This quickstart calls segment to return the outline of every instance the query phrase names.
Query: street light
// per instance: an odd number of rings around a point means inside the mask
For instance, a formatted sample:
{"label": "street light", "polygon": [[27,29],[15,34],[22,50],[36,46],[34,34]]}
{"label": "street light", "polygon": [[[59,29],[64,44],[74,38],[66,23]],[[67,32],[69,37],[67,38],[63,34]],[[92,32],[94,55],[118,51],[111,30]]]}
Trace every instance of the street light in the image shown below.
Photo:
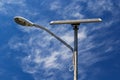
{"label": "street light", "polygon": [[43,30],[44,30],[53,36],[58,40],[61,42],[73,52],[73,58],[74,72],[74,80],[78,80],[78,31],[79,27],[77,27],[81,24],[79,23],[89,23],[96,22],[100,22],[103,20],[99,18],[93,19],[88,19],[74,20],[66,20],[52,21],[50,23],[51,25],[58,24],[71,24],[73,26],[74,34],[74,48],[73,48],[63,40],[59,37],[57,36],[52,32],[44,27],[37,24],[33,23],[30,21],[22,17],[18,16],[17,16],[15,17],[14,18],[15,22],[23,26],[27,26],[30,27],[34,26]]}
{"label": "street light", "polygon": [[52,32],[46,28],[37,24],[33,23],[32,22],[28,20],[23,17],[19,16],[15,16],[17,17],[14,17],[14,20],[17,24],[28,27],[33,27],[33,26],[41,29],[47,32],[51,35],[55,37],[55,38],[61,42],[73,52],[73,48],[63,40]]}

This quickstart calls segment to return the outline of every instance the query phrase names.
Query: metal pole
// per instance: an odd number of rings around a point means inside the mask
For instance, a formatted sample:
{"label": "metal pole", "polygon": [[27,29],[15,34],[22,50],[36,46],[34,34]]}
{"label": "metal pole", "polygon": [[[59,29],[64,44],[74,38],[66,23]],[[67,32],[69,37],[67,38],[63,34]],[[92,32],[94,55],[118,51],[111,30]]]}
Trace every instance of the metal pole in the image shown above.
{"label": "metal pole", "polygon": [[18,16],[14,18],[15,22],[21,25],[26,26],[30,26],[28,27],[34,26],[40,28],[44,30],[53,36],[60,41],[73,52],[73,58],[74,72],[74,80],[78,80],[78,28],[79,30],[78,25],[79,27],[80,23],[87,23],[96,22],[100,22],[103,20],[99,18],[95,19],[89,19],[75,20],[67,20],[55,21],[51,21],[50,24],[72,24],[74,32],[74,49],[68,44],[63,40],[57,36],[52,32],[42,26],[41,26],[37,24],[35,24],[28,20],[22,17]]}
{"label": "metal pole", "polygon": [[79,30],[78,25],[71,25],[73,26],[74,34],[74,51],[73,55],[74,63],[74,80],[78,80],[78,28]]}

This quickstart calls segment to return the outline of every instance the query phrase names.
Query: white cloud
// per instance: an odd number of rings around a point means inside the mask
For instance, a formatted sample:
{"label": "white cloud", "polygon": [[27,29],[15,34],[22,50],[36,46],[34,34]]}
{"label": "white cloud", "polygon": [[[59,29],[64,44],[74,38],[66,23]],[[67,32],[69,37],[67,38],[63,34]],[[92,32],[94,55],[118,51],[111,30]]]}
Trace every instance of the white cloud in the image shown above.
{"label": "white cloud", "polygon": [[[0,3],[0,9],[1,13],[2,13],[8,16],[14,16],[18,15],[27,17],[32,16],[30,17],[34,16],[38,16],[39,14],[39,12],[35,11],[33,11],[31,7],[30,8],[28,4],[27,6],[26,0],[18,0],[20,1],[14,0],[2,0]],[[35,9],[34,8],[34,10],[35,10]],[[31,13],[31,11],[32,11],[32,12]]]}
{"label": "white cloud", "polygon": [[56,1],[54,3],[53,1],[50,5],[50,10],[56,10],[61,8],[61,6],[60,2]]}
{"label": "white cloud", "polygon": [[22,6],[26,5],[25,4],[25,0],[15,1],[17,0],[1,0],[0,5],[1,9],[2,8],[7,5],[10,4],[16,4]]}
{"label": "white cloud", "polygon": [[[22,67],[24,71],[33,74],[35,76],[41,69],[45,70],[45,75],[47,75],[51,73],[51,72],[48,72],[48,70],[55,69],[57,69],[61,71],[67,68],[69,69],[71,63],[70,62],[72,59],[72,54],[70,50],[61,44],[59,44],[59,40],[58,42],[55,38],[49,36],[46,32],[37,33],[37,36],[33,30],[33,33],[27,33],[30,35],[27,35],[22,38],[13,38],[10,42],[9,44],[11,48],[18,50],[22,47],[22,50],[28,54],[28,55],[23,58],[22,59]],[[99,57],[100,56],[96,54],[92,54],[89,50],[93,49],[93,48],[97,45],[93,43],[92,39],[94,36],[91,37],[90,35],[88,38],[85,28],[81,28],[79,34],[79,65],[84,65],[84,67],[79,68],[79,75],[81,75],[81,79],[84,80],[86,77],[87,76],[85,68],[86,68],[94,64],[95,63],[100,61],[103,60],[104,56],[103,58]],[[73,44],[73,34],[72,36],[68,33],[67,33],[61,38],[67,41],[71,44]],[[23,40],[26,42],[21,42],[21,40]],[[56,77],[54,75],[52,79]],[[67,79],[70,77],[66,77]],[[54,72],[52,73],[53,75],[54,73]],[[35,79],[38,80],[40,79]],[[40,35],[42,36],[39,36]],[[70,40],[72,41],[69,41]],[[70,65],[67,65],[68,64]],[[67,75],[67,72],[66,73]]]}
{"label": "white cloud", "polygon": [[57,56],[61,55],[57,52],[52,52],[52,53],[49,57],[45,58],[45,68],[56,68],[61,64],[56,63],[55,61],[57,60]]}
{"label": "white cloud", "polygon": [[87,39],[87,36],[85,28],[79,28],[81,29],[78,34],[78,37],[79,41],[86,39]]}
{"label": "white cloud", "polygon": [[102,14],[103,11],[112,11],[113,4],[112,3],[110,0],[104,0],[98,1],[94,0],[92,1],[88,1],[88,8],[94,12],[100,14]]}
{"label": "white cloud", "polygon": [[[25,0],[18,0],[20,1],[14,0],[1,0],[0,5],[0,11],[5,14],[9,14],[10,15],[9,11],[12,12],[14,11],[14,7],[10,6],[12,5],[16,5],[21,7],[25,7]],[[12,14],[12,13],[11,12],[11,14]]]}
{"label": "white cloud", "polygon": [[3,0],[1,1],[5,4],[17,4],[23,6],[25,1],[26,0],[15,1],[17,0]]}
{"label": "white cloud", "polygon": [[66,33],[61,37],[65,40],[63,41],[67,41],[70,45],[71,44],[73,43],[73,39],[74,39],[72,34],[69,32],[70,33]]}
{"label": "white cloud", "polygon": [[[44,64],[44,66],[43,64],[44,68],[50,69],[48,68],[56,68],[61,69],[59,68],[63,65],[62,64],[55,62],[59,59],[56,58],[61,56],[61,58],[65,60],[66,59],[70,58],[71,56],[67,54],[69,49],[67,50],[62,50],[65,49],[65,46],[58,46],[58,47],[57,49],[56,45],[58,45],[58,43],[56,43],[60,41],[57,41],[53,38],[52,39],[49,35],[48,37],[46,32],[45,34],[44,32],[42,33],[37,35],[35,34],[31,36],[20,38],[17,37],[16,39],[16,37],[11,39],[11,42],[10,40],[9,44],[12,49],[20,50],[20,47],[22,47],[24,52],[28,51],[27,52],[28,56],[27,56],[23,59],[22,60],[23,66],[26,68],[22,68],[26,71],[27,69],[27,72],[33,73],[37,72],[36,71],[43,62]],[[25,40],[25,43],[21,42],[18,41],[22,39],[23,40]],[[57,50],[52,49],[54,48],[56,47]],[[48,51],[44,52],[45,50],[49,50]],[[52,47],[50,48],[49,46],[51,45]],[[41,56],[43,55],[48,55],[46,56]],[[60,47],[62,48],[59,49],[59,47]],[[51,43],[55,42],[54,43],[54,44]],[[28,47],[29,45],[30,49]],[[40,37],[38,36],[41,35]],[[33,65],[35,66],[30,66]],[[47,52],[49,53],[46,53]],[[60,52],[62,53],[59,53]]]}
{"label": "white cloud", "polygon": [[57,10],[54,12],[58,14],[64,19],[75,18],[80,19],[78,18],[83,18],[84,16],[85,15],[81,14],[81,8],[82,10],[81,5],[75,4],[78,2],[75,1],[71,2],[71,3],[66,5],[62,5],[62,2],[58,1],[54,1],[56,2],[51,2],[53,3],[49,6],[52,6],[48,9],[53,10]]}
{"label": "white cloud", "polygon": [[76,13],[72,13],[71,15],[76,18],[83,18],[84,17],[83,14],[78,13],[80,12],[74,12]]}
{"label": "white cloud", "polygon": [[106,52],[112,51],[114,49],[112,47],[108,47],[105,51]]}

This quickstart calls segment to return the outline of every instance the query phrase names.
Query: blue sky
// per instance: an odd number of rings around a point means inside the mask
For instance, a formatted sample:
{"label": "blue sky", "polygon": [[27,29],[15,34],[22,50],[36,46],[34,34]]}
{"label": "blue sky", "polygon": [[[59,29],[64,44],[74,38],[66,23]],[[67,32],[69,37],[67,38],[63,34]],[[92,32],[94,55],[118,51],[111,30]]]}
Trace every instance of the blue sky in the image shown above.
{"label": "blue sky", "polygon": [[13,21],[14,16],[22,16],[30,20],[35,23],[39,24],[46,27],[64,40],[73,47],[73,36],[74,38],[73,31],[71,25],[49,25],[49,22],[53,20],[65,20],[93,18],[102,18],[103,21],[101,23],[97,23],[81,24],[79,27],[78,39],[79,47],[79,63],[78,61],[79,67],[79,80],[120,80],[120,37],[119,39],[120,31],[120,26],[119,28],[120,20],[119,16],[120,14],[120,0],[1,0],[0,3],[0,60],[0,80],[73,80],[73,70],[69,69],[72,64],[72,52],[65,46],[60,42],[46,32],[36,28],[32,27],[30,28],[21,26],[17,24]]}

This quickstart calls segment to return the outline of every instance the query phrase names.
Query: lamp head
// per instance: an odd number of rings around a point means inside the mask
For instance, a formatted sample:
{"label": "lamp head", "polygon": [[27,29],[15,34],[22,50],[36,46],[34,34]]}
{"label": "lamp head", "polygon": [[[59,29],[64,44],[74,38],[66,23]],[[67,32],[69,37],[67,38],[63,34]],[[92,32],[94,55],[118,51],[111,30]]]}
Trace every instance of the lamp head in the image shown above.
{"label": "lamp head", "polygon": [[25,26],[29,26],[29,27],[33,26],[33,23],[32,22],[28,20],[23,17],[19,16],[15,16],[14,19],[15,22],[20,25]]}

